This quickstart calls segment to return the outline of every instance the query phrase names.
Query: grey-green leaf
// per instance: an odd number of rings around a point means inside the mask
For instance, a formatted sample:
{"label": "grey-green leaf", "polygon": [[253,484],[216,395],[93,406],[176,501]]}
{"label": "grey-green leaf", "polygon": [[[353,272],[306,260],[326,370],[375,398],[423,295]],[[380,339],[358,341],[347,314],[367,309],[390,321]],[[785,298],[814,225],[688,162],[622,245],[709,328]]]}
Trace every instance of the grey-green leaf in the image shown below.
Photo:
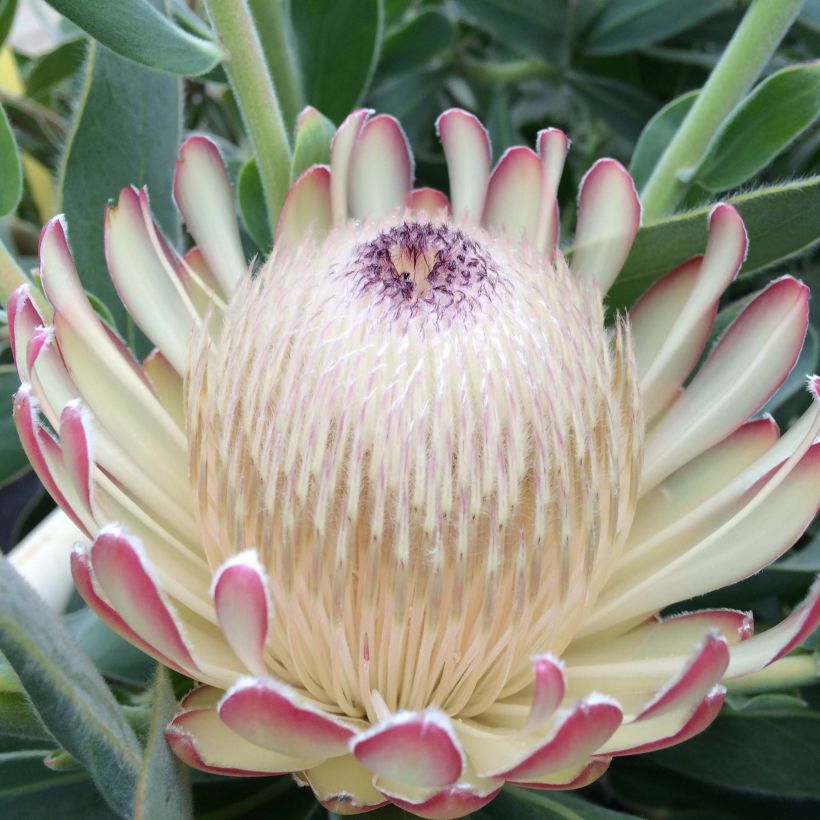
{"label": "grey-green leaf", "polygon": [[457,34],[454,23],[442,11],[427,8],[420,11],[394,30],[385,38],[379,68],[380,75],[415,69],[420,67],[454,44]]}
{"label": "grey-green leaf", "polygon": [[5,112],[0,106],[0,216],[4,216],[14,210],[19,202],[22,194],[22,174],[20,160],[15,138]]}
{"label": "grey-green leaf", "polygon": [[295,181],[301,173],[314,164],[328,164],[330,160],[330,146],[335,130],[334,123],[313,107],[308,107],[301,114],[298,121],[295,138],[293,157],[291,165],[291,183]]}
{"label": "grey-green leaf", "polygon": [[252,157],[245,164],[240,171],[237,182],[237,195],[240,211],[245,227],[252,238],[261,251],[266,252],[272,247],[273,239],[270,223],[268,219],[263,187],[256,159]]}
{"label": "grey-green leaf", "polygon": [[651,118],[644,128],[635,146],[629,168],[636,186],[640,191],[648,180],[655,166],[699,94],[697,89],[677,97],[662,108]]}
{"label": "grey-green leaf", "polygon": [[516,51],[552,62],[556,61],[569,30],[569,3],[565,0],[454,0],[454,5],[465,20],[486,32],[503,44]]}
{"label": "grey-green leaf", "polygon": [[[102,300],[112,312],[118,329],[132,346],[138,337],[107,273],[103,245],[103,222],[105,203],[128,185],[147,185],[154,214],[172,245],[179,240],[179,218],[172,200],[173,171],[181,136],[181,91],[179,78],[151,70],[124,59],[96,43],[89,46],[84,85],[71,134],[64,153],[60,177],[62,208],[66,215],[70,242],[84,287]],[[144,344],[139,352],[147,352]]]}
{"label": "grey-green leaf", "polygon": [[383,22],[383,0],[300,0],[292,5],[292,20],[302,68],[305,97],[308,104],[313,105],[335,121],[340,121],[358,104],[368,87],[381,50]]}
{"label": "grey-green leaf", "polygon": [[63,616],[63,622],[79,645],[86,653],[106,679],[142,688],[149,684],[154,664],[154,660],[118,635],[99,619],[97,615],[89,608],[83,607]]}
{"label": "grey-green leaf", "polygon": [[34,61],[27,74],[26,83],[26,91],[29,96],[40,95],[49,90],[55,85],[74,75],[83,65],[87,47],[87,41],[85,37],[79,37],[63,43],[53,50]]}
{"label": "grey-green leaf", "polygon": [[50,5],[101,43],[118,54],[146,66],[179,75],[192,76],[207,73],[220,62],[223,56],[216,43],[192,35],[175,25],[149,0],[106,0],[105,4],[97,0],[48,0]]}
{"label": "grey-green leaf", "polygon": [[164,732],[166,727],[173,717],[177,704],[166,668],[158,665],[152,695],[152,710],[150,726],[142,765],[137,783],[133,816],[134,820],[186,820],[193,817],[191,788],[189,770],[173,753],[167,743]]}
{"label": "grey-green leaf", "polygon": [[507,820],[511,818],[518,820],[626,820],[635,816],[603,808],[576,796],[557,792],[541,792],[515,787],[508,787],[483,809],[470,815],[475,820]]}
{"label": "grey-green leaf", "polygon": [[122,816],[130,816],[141,757],[140,744],[102,678],[54,613],[42,601],[5,559],[0,559],[0,649],[15,670],[39,718],[62,747],[85,766],[90,776],[111,807]]}
{"label": "grey-green leaf", "polygon": [[0,45],[2,45],[8,35],[13,22],[17,6],[17,0],[0,0]]}
{"label": "grey-green leaf", "polygon": [[588,54],[600,55],[620,53],[661,41],[692,27],[727,7],[726,0],[623,0],[611,0],[603,9],[588,32],[582,49]]}
{"label": "grey-green leaf", "polygon": [[[816,776],[820,767],[820,712],[806,709],[774,709],[755,708],[736,711],[728,708],[707,732],[678,746],[652,754],[649,758],[652,762],[681,774],[712,784],[759,794],[798,797],[820,797],[820,779]],[[787,766],[773,765],[773,761],[789,760]]]}
{"label": "grey-green leaf", "polygon": [[33,711],[24,694],[17,692],[4,691],[0,690],[0,739],[14,738],[17,744],[31,748],[47,748],[54,745],[54,740]]}
{"label": "grey-green leaf", "polygon": [[13,394],[19,386],[19,378],[14,365],[0,365],[0,488],[29,469],[29,463],[22,448],[12,416],[12,400]]}
{"label": "grey-green leaf", "polygon": [[815,121],[820,113],[820,60],[806,64],[790,66],[775,73],[758,85],[733,113],[713,142],[707,154],[694,176],[695,181],[709,190],[720,191],[736,187],[751,179]]}
{"label": "grey-green leaf", "polygon": [[[728,198],[726,201],[735,205],[743,218],[749,235],[749,252],[741,272],[749,273],[805,251],[820,240],[820,227],[816,215],[820,209],[820,175],[809,178],[761,188]],[[711,205],[652,221],[641,227],[627,261],[608,295],[608,301],[612,308],[628,307],[656,280],[679,264],[704,250],[707,236],[707,219]]]}
{"label": "grey-green leaf", "polygon": [[75,771],[51,771],[43,765],[43,751],[21,751],[0,754],[0,817],[37,820],[44,817],[77,818],[84,820],[116,820],[118,814],[114,813],[84,773]]}

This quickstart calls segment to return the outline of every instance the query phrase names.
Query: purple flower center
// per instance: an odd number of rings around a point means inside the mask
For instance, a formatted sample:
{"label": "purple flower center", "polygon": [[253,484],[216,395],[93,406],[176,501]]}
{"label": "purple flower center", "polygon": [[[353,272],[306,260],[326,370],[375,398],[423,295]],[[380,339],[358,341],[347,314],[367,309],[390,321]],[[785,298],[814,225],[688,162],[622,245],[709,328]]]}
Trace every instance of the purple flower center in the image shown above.
{"label": "purple flower center", "polygon": [[353,251],[353,261],[345,274],[355,280],[359,296],[370,293],[377,303],[386,305],[396,317],[421,314],[437,321],[465,317],[494,298],[502,281],[496,261],[482,245],[461,229],[442,223],[408,221],[379,233],[373,240],[358,245]]}

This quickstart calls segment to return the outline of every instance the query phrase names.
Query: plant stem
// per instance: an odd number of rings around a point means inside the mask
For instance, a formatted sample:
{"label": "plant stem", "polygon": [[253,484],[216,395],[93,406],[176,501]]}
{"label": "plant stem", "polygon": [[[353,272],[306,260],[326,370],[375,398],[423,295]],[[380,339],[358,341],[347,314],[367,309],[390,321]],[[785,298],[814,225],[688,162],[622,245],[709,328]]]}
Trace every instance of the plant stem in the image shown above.
{"label": "plant stem", "polygon": [[513,60],[501,62],[489,62],[466,57],[460,57],[458,64],[465,74],[475,79],[494,84],[508,84],[535,77],[548,76],[557,72],[555,67],[544,61],[529,59]]}
{"label": "plant stem", "polygon": [[753,0],[743,19],[688,114],[660,159],[641,194],[645,217],[655,217],[673,210],[682,200],[688,188],[688,182],[681,179],[681,174],[694,171],[705,154],[708,146],[728,115],[743,98],[767,63],[802,7],[804,0]]}
{"label": "plant stem", "polygon": [[282,0],[249,0],[249,4],[259,32],[263,50],[279,99],[283,118],[289,134],[293,133],[297,116],[304,105],[304,99],[299,68],[294,45],[294,39],[287,13],[287,4]]}
{"label": "plant stem", "polygon": [[817,656],[813,654],[803,654],[783,658],[760,671],[725,683],[730,692],[743,693],[761,692],[796,688],[817,683],[820,678],[820,667]]}
{"label": "plant stem", "polygon": [[277,95],[270,77],[261,44],[247,0],[205,0],[205,5],[215,29],[228,55],[225,68],[245,124],[259,170],[271,225],[274,230],[289,184],[291,150]]}

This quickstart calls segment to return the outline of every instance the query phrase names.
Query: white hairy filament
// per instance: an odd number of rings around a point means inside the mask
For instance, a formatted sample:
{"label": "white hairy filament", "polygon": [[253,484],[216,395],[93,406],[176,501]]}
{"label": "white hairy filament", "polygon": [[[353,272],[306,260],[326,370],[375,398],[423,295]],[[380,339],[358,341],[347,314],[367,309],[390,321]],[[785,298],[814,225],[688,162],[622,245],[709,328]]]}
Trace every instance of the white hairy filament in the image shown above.
{"label": "white hairy filament", "polygon": [[[345,227],[321,244],[275,254],[233,297],[220,328],[212,327],[195,344],[186,390],[191,470],[198,487],[201,523],[211,566],[245,549],[256,548],[269,576],[274,612],[266,659],[269,671],[333,712],[375,720],[380,711],[437,707],[456,717],[476,715],[500,697],[512,696],[530,682],[532,654],[561,651],[609,573],[634,509],[643,430],[628,332],[621,324],[606,332],[600,295],[593,285],[573,278],[560,254],[552,264],[476,229],[456,229],[444,222],[394,223]],[[448,284],[433,270],[460,242],[488,272],[480,284],[456,266]]]}

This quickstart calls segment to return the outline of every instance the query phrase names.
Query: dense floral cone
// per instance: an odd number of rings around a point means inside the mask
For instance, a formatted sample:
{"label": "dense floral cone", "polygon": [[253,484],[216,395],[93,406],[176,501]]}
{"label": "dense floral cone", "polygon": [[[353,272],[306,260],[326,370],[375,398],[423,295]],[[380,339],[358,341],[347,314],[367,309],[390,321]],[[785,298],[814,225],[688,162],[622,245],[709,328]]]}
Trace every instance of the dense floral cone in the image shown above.
{"label": "dense floral cone", "polygon": [[580,788],[602,774],[614,756],[661,748],[687,739],[710,724],[724,700],[723,681],[759,671],[801,642],[820,620],[820,588],[776,628],[755,636],[750,613],[714,609],[661,618],[663,608],[752,575],[784,553],[805,531],[820,501],[820,381],[811,377],[812,407],[783,435],[769,416],[750,420],[785,379],[797,359],[807,328],[809,290],[790,276],[777,280],[753,298],[695,371],[712,332],[718,301],[745,258],[747,239],[739,214],[726,204],[711,211],[704,252],[659,280],[626,316],[605,327],[602,297],[619,273],[639,226],[641,209],[631,178],[613,159],[596,162],[581,185],[574,252],[569,263],[557,249],[556,189],[569,143],[560,130],[541,131],[536,149],[513,147],[491,172],[489,141],[481,124],[465,111],[449,110],[437,122],[450,173],[450,195],[412,187],[413,161],[398,122],[357,110],[342,124],[333,141],[331,165],[310,167],[293,185],[283,209],[271,258],[251,272],[239,244],[231,187],[217,148],[202,136],[185,142],[176,171],[175,196],[196,246],[183,259],[168,245],[151,218],[147,192],[128,188],[105,216],[105,246],[110,273],[124,304],[157,349],[141,365],[91,309],[75,271],[62,219],[47,224],[40,248],[41,275],[53,315],[43,317],[24,286],[9,303],[15,357],[23,384],[15,400],[15,420],[31,460],[51,494],[92,541],[73,553],[74,580],[91,607],[118,632],[165,664],[202,683],[185,698],[166,735],[177,754],[194,767],[235,776],[291,772],[334,812],[359,813],[390,801],[424,818],[456,818],[487,804],[506,781],[547,789]]}

